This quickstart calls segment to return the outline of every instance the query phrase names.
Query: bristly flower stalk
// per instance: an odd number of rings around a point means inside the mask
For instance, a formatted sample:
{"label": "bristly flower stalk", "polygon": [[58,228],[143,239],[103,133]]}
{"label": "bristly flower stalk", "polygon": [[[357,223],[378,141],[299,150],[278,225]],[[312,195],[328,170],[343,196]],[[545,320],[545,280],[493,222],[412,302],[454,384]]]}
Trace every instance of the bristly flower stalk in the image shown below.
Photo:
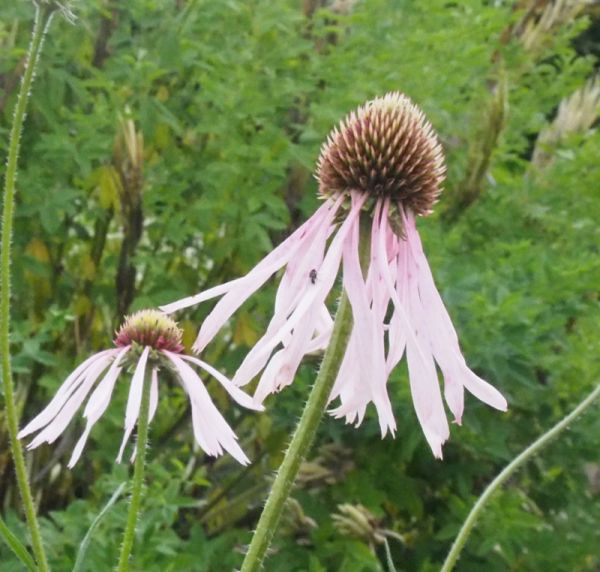
{"label": "bristly flower stalk", "polygon": [[10,353],[10,299],[11,277],[11,247],[15,197],[21,134],[37,65],[42,49],[45,36],[56,10],[63,10],[63,6],[56,3],[35,2],[35,16],[30,45],[27,54],[25,69],[17,99],[10,134],[5,174],[0,255],[0,354],[4,399],[11,452],[15,468],[16,477],[31,538],[33,552],[38,566],[41,572],[47,572],[49,568],[43,544],[27,473],[23,451],[17,436],[18,426],[18,416],[15,402]]}

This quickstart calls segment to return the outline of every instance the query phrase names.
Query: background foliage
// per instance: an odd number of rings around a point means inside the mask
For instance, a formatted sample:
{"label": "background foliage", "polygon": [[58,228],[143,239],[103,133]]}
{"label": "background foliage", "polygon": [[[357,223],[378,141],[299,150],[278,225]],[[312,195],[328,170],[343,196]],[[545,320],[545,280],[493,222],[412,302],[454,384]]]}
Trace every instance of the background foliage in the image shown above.
{"label": "background foliage", "polygon": [[[507,461],[572,407],[599,379],[598,335],[600,133],[597,129],[600,84],[590,84],[598,66],[600,18],[598,2],[531,0],[323,1],[94,0],[76,5],[77,23],[55,20],[40,65],[23,142],[14,251],[14,365],[24,419],[40,409],[77,361],[108,344],[124,312],[168,302],[243,273],[314,209],[316,184],[311,175],[320,144],[331,127],[356,104],[389,90],[402,90],[422,106],[442,138],[450,168],[446,189],[435,215],[419,222],[435,277],[457,326],[469,362],[508,396],[511,410],[503,416],[470,399],[462,428],[454,427],[442,462],[434,461],[416,422],[403,370],[393,379],[390,387],[399,427],[397,438],[381,440],[372,411],[358,431],[328,418],[321,426],[318,443],[305,467],[266,571],[385,571],[385,556],[376,532],[393,531],[390,546],[398,571],[436,571],[463,519],[480,491]],[[148,489],[134,557],[135,571],[227,571],[236,567],[319,362],[307,362],[293,387],[268,401],[268,412],[258,417],[230,406],[217,386],[210,387],[239,434],[254,464],[243,470],[228,458],[212,460],[194,448],[186,399],[174,385],[164,392],[152,429]],[[595,409],[506,486],[475,532],[459,564],[460,571],[591,571],[600,568],[600,416]],[[113,464],[122,427],[126,387],[121,387],[116,400],[93,434],[82,462],[71,472],[64,466],[81,427],[73,427],[58,443],[30,455],[30,468],[54,571],[71,570],[81,538],[116,487],[127,479],[128,467]],[[32,15],[32,5],[21,1],[0,7],[0,145],[4,153]],[[207,359],[231,375],[268,321],[273,292],[257,294],[207,352]],[[126,507],[124,498],[110,511],[92,538],[86,570],[110,570],[116,558]],[[0,417],[0,503],[9,524],[23,536],[5,430]],[[360,536],[339,525],[344,503],[364,506],[372,515]],[[188,345],[209,305],[181,317]],[[2,544],[0,571],[16,571],[19,566]]]}

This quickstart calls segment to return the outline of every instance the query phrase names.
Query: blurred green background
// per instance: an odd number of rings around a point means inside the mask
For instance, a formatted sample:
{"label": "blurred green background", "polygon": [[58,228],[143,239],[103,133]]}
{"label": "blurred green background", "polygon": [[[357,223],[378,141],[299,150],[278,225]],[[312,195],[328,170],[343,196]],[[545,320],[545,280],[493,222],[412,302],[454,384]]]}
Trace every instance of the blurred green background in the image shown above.
{"label": "blurred green background", "polygon": [[[42,56],[23,139],[14,249],[13,342],[15,377],[24,420],[37,413],[78,361],[109,344],[124,313],[165,303],[242,274],[311,213],[317,204],[314,168],[320,145],[336,122],[361,102],[390,90],[402,90],[422,107],[440,135],[447,155],[448,180],[434,216],[418,221],[434,275],[458,330],[468,363],[509,398],[510,412],[501,415],[469,397],[462,427],[453,426],[443,463],[434,459],[415,419],[404,365],[392,376],[390,391],[399,427],[396,439],[381,440],[373,409],[359,430],[326,418],[264,569],[268,572],[387,571],[380,534],[388,534],[395,566],[402,572],[430,572],[438,569],[460,524],[483,487],[519,451],[562,416],[599,380],[600,188],[600,80],[595,79],[600,51],[600,3],[592,1],[540,0],[303,0],[286,1],[93,0],[74,4],[76,24],[55,18]],[[209,382],[211,393],[236,430],[253,464],[244,470],[228,457],[213,460],[194,447],[187,400],[176,384],[165,384],[151,434],[147,490],[132,566],[135,571],[229,571],[239,566],[273,475],[318,367],[317,358],[305,362],[293,387],[267,401],[267,413],[258,416],[232,406],[219,387]],[[468,543],[457,571],[600,571],[600,414],[597,407],[512,479],[494,501]],[[125,376],[111,406],[94,431],[83,458],[72,472],[65,466],[82,426],[75,422],[58,442],[29,456],[31,474],[53,570],[70,571],[85,530],[129,471],[113,464],[122,431],[127,386]],[[3,156],[34,11],[29,1],[0,6],[0,145]],[[253,296],[204,355],[230,376],[269,321],[274,287]],[[123,498],[101,523],[92,540],[85,571],[111,570],[116,561],[127,504]],[[0,509],[13,529],[24,538],[4,421],[0,415]],[[360,505],[370,513],[360,535],[339,523],[351,516],[344,504]],[[210,303],[180,315],[189,346]],[[0,572],[21,569],[5,545],[0,545]]]}

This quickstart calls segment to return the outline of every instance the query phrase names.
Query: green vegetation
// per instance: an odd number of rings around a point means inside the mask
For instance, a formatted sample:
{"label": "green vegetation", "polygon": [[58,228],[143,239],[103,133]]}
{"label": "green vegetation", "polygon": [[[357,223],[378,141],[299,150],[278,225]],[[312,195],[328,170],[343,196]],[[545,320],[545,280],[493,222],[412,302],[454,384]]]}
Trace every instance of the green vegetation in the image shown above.
{"label": "green vegetation", "polygon": [[[363,101],[391,90],[402,90],[421,106],[438,132],[446,153],[449,177],[435,213],[418,224],[436,281],[455,323],[468,363],[509,398],[509,412],[503,415],[468,397],[462,428],[454,425],[441,462],[434,459],[415,418],[404,364],[393,376],[389,389],[398,425],[397,437],[382,439],[373,409],[358,430],[330,417],[323,421],[265,565],[266,572],[387,572],[386,541],[397,572],[438,572],[455,535],[478,496],[507,463],[570,410],[600,381],[598,334],[600,302],[600,138],[599,11],[588,2],[451,0],[157,1],[95,0],[74,4],[75,23],[56,17],[40,62],[22,140],[13,244],[12,349],[15,386],[21,420],[28,420],[43,407],[74,366],[92,353],[108,347],[124,313],[173,301],[243,274],[312,213],[318,203],[313,171],[321,142],[340,118]],[[253,464],[243,468],[227,456],[214,460],[193,445],[189,401],[176,383],[162,388],[157,415],[150,428],[145,497],[136,533],[131,570],[149,572],[226,572],[240,566],[272,479],[316,375],[320,357],[306,359],[293,386],[266,401],[266,413],[258,414],[232,405],[219,384],[209,382],[211,395],[238,435]],[[474,530],[456,569],[461,572],[592,572],[600,567],[600,413],[598,404],[505,485]],[[128,386],[121,382],[109,409],[92,433],[81,461],[72,471],[65,466],[83,425],[78,420],[57,442],[28,454],[30,476],[50,566],[54,572],[72,571],[85,536],[87,550],[79,572],[113,570],[120,550],[130,489],[96,520],[132,468],[114,463],[122,433]],[[9,132],[33,16],[30,2],[4,3],[0,9],[0,156],[7,156]],[[269,322],[274,290],[257,293],[205,353],[206,360],[230,376]],[[0,411],[0,507],[5,523],[23,544],[30,545],[20,507],[3,407]],[[210,302],[178,315],[189,348]],[[7,545],[0,543],[0,572],[24,569]]]}

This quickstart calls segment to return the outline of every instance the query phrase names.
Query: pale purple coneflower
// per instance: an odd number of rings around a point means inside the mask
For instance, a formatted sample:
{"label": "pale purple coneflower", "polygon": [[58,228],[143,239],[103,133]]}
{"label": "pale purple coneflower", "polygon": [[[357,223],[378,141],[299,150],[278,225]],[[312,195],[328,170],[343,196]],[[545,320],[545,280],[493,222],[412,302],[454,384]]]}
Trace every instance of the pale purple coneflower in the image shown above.
{"label": "pale purple coneflower", "polygon": [[92,428],[106,410],[110,402],[114,388],[123,368],[133,369],[125,415],[124,435],[116,461],[121,462],[125,447],[139,418],[146,370],[150,371],[150,390],[149,423],[154,418],[158,404],[158,377],[160,369],[170,369],[190,398],[193,430],[196,441],[208,455],[219,456],[225,450],[244,466],[250,462],[237,442],[237,437],[212,401],[202,381],[192,366],[197,366],[215,378],[239,405],[261,411],[261,406],[217,370],[198,358],[183,353],[182,332],[174,320],[157,310],[144,310],[127,317],[116,335],[115,348],[102,351],[88,358],[71,373],[45,409],[24,427],[19,434],[19,439],[40,431],[27,447],[33,449],[44,443],[52,443],[61,435],[87,396],[91,393],[83,413],[86,423],[83,433],[73,450],[68,466],[73,467],[80,457]]}
{"label": "pale purple coneflower", "polygon": [[[243,277],[166,306],[161,309],[170,313],[218,296],[223,296],[203,323],[193,349],[200,353],[239,306],[277,271],[286,267],[276,295],[274,315],[265,334],[248,354],[231,381],[243,387],[262,371],[255,395],[257,401],[291,383],[304,354],[326,347],[333,327],[325,301],[334,284],[341,264],[343,271],[343,287],[351,304],[354,322],[347,349],[329,400],[340,399],[332,414],[360,425],[369,402],[375,403],[382,435],[395,432],[396,425],[387,390],[387,379],[406,352],[413,401],[418,420],[436,457],[442,457],[442,445],[450,435],[435,363],[444,375],[444,398],[457,423],[462,421],[465,388],[479,399],[500,410],[507,410],[505,397],[469,369],[459,347],[457,335],[434,282],[415,224],[415,216],[429,214],[441,191],[445,170],[442,149],[432,128],[420,110],[404,94],[392,93],[369,102],[349,115],[331,134],[322,148],[317,173],[322,204],[314,215]],[[363,274],[359,257],[360,219],[371,221],[369,265]]]}

